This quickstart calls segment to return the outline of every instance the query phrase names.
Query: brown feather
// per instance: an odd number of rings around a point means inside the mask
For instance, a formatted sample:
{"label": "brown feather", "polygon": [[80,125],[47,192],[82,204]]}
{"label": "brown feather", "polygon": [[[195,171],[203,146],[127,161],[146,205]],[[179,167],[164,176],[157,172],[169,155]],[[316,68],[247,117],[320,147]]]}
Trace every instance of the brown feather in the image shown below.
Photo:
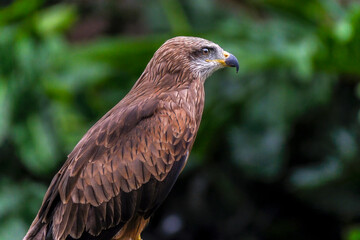
{"label": "brown feather", "polygon": [[45,235],[57,240],[72,239],[100,239],[111,240],[116,234],[116,239],[135,239],[142,231],[152,214],[166,197],[184,166],[193,145],[200,122],[204,104],[204,77],[193,72],[189,56],[203,45],[216,45],[204,39],[180,37],[168,41],[156,52],[143,73],[128,94],[112,109],[101,118],[84,136],[69,155],[67,160],[51,183],[38,214],[24,239],[45,239]]}

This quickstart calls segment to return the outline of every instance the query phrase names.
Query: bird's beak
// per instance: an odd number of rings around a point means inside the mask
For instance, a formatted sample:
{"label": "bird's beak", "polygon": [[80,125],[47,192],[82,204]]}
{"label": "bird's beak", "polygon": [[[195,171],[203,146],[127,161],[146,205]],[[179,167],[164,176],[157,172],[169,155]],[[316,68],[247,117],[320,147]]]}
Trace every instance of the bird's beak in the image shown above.
{"label": "bird's beak", "polygon": [[236,67],[236,72],[238,72],[239,68],[239,64],[237,58],[233,55],[225,51],[223,51],[224,59],[208,60],[206,61],[215,61],[220,63],[224,66],[229,67]]}
{"label": "bird's beak", "polygon": [[225,58],[225,62],[224,60],[225,66],[232,67],[236,67],[236,72],[238,72],[239,68],[239,64],[237,58],[233,55],[225,51],[223,53]]}

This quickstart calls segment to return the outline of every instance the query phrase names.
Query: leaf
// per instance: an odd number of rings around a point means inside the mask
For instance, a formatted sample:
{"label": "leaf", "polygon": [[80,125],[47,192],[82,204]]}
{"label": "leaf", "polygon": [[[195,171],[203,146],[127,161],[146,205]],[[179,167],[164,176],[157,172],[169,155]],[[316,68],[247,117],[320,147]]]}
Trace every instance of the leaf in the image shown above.
{"label": "leaf", "polygon": [[11,113],[10,108],[11,110],[11,104],[10,106],[11,98],[8,93],[7,95],[7,85],[4,80],[0,77],[0,126],[0,145],[8,133],[8,130],[10,126]]}
{"label": "leaf", "polygon": [[31,13],[37,9],[38,9],[41,4],[42,4],[44,0],[17,0],[7,7],[0,9],[0,25],[2,25],[18,18],[24,17],[25,16]]}
{"label": "leaf", "polygon": [[40,175],[49,172],[53,170],[56,165],[59,158],[57,152],[55,141],[47,125],[39,116],[33,115],[28,118],[25,125],[18,125],[14,128],[14,132],[13,137],[20,151],[19,153],[22,161],[25,166],[32,172]]}
{"label": "leaf", "polygon": [[324,161],[319,164],[315,164],[311,166],[307,167],[298,168],[291,174],[290,181],[294,188],[298,189],[298,188],[302,189],[311,188],[318,188],[325,185],[330,182],[340,178],[343,171],[343,166],[338,159],[331,158],[325,161]]}
{"label": "leaf", "polygon": [[346,238],[344,239],[349,240],[360,240],[360,227],[358,226],[352,226],[346,233]]}
{"label": "leaf", "polygon": [[73,24],[76,19],[76,15],[75,8],[69,5],[55,5],[55,6],[48,8],[44,10],[38,14],[35,26],[40,34],[44,35],[44,36],[62,32],[66,30]]}

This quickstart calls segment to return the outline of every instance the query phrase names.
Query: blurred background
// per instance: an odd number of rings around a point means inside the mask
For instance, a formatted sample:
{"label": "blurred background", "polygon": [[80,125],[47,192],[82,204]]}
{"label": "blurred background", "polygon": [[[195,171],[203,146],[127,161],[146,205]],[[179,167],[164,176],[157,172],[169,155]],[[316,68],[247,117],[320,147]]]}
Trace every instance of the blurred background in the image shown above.
{"label": "blurred background", "polygon": [[200,130],[187,166],[166,201],[156,213],[143,235],[144,240],[239,239],[243,240],[322,239],[360,240],[360,133],[359,129],[360,113],[360,2],[353,0],[137,0],[74,0],[70,1],[20,0],[0,0],[0,240],[22,239],[38,210],[47,187],[71,150],[89,128],[125,95],[140,75],[154,52],[166,39],[179,35],[189,35],[203,37],[215,42],[239,58],[240,70],[237,76],[233,68],[216,72],[206,83],[206,105]]}

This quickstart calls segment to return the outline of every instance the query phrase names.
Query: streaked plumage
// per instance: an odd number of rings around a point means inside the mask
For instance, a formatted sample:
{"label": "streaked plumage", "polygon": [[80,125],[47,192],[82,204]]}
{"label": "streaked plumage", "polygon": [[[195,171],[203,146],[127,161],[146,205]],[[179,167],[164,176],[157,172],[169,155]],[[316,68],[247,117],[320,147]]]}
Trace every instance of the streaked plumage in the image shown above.
{"label": "streaked plumage", "polygon": [[71,239],[119,239],[124,240],[137,239],[153,213],[165,199],[186,163],[198,130],[204,105],[204,81],[214,71],[224,66],[238,66],[236,58],[225,52],[217,45],[204,39],[189,37],[176,37],[165,42],[154,55],[138,80],[128,94],[113,108],[107,113],[87,132],[69,155],[67,161],[53,179],[45,195],[42,205],[27,234],[24,239],[31,240],[54,239],[58,240]]}

